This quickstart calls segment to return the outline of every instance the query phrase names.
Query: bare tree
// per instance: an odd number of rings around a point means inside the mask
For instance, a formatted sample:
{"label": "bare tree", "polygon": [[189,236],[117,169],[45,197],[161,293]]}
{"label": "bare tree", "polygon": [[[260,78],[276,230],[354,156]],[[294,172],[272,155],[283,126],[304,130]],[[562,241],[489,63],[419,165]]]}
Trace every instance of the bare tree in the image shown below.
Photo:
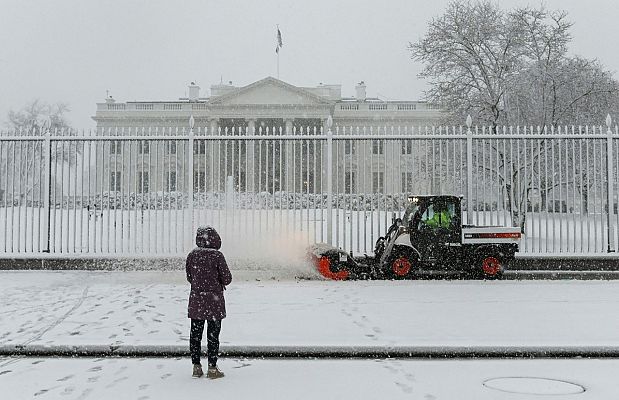
{"label": "bare tree", "polygon": [[[20,204],[31,200],[35,202],[39,200],[41,195],[41,185],[46,171],[42,171],[44,164],[44,150],[42,141],[13,140],[5,142],[0,148],[0,177],[6,177],[5,185],[0,190],[6,190],[5,199],[9,192],[14,196],[11,201],[16,201],[15,196],[18,196]],[[42,136],[48,128],[53,135],[75,135],[76,133],[70,126],[64,114],[70,110],[65,103],[49,104],[37,99],[30,102],[17,111],[12,110],[8,112],[7,121],[8,130],[6,134],[12,136]],[[53,163],[65,164],[70,167],[75,165],[80,149],[76,146],[52,143],[51,149],[51,159]]]}
{"label": "bare tree", "polygon": [[619,86],[613,76],[596,60],[567,56],[568,46],[572,38],[570,32],[571,24],[565,11],[549,11],[544,8],[519,8],[509,11],[500,9],[498,4],[485,0],[475,2],[456,0],[449,4],[444,14],[432,20],[424,37],[408,46],[412,59],[423,62],[424,66],[420,76],[430,80],[430,88],[426,94],[429,100],[443,105],[448,112],[448,122],[462,123],[468,113],[481,124],[493,127],[506,124],[553,126],[567,122],[574,123],[576,118],[588,117],[587,121],[577,120],[582,123],[602,121],[609,109],[605,109],[601,115],[594,111],[603,107],[617,104]]}
{"label": "bare tree", "polygon": [[443,105],[450,113],[450,118],[462,121],[462,117],[471,114],[479,121],[495,126],[504,120],[504,100],[510,79],[519,70],[520,56],[522,52],[522,29],[495,4],[488,1],[474,2],[455,1],[450,3],[442,16],[434,18],[429,24],[427,34],[417,42],[409,44],[408,48],[413,59],[424,64],[420,77],[430,79],[430,89],[426,94],[429,100]]}
{"label": "bare tree", "polygon": [[[544,133],[567,124],[599,124],[619,103],[619,86],[613,76],[597,61],[567,55],[572,24],[564,11],[548,11],[543,6],[538,8],[525,7],[506,11],[500,9],[498,4],[487,1],[468,1],[456,0],[449,4],[443,15],[432,20],[425,36],[408,47],[414,60],[423,62],[424,68],[420,76],[430,80],[430,90],[426,93],[428,100],[442,105],[447,112],[446,122],[462,124],[467,114],[471,114],[480,125],[488,125],[491,133],[507,132],[499,126],[511,124],[527,126],[528,131]],[[567,142],[538,140],[534,147],[510,142],[498,143],[489,140],[485,155],[489,160],[481,161],[481,155],[477,155],[479,169],[475,173],[492,175],[502,188],[505,207],[510,208],[515,223],[524,228],[526,213],[530,209],[529,196],[532,191],[538,191],[546,204],[548,195],[558,186],[579,184],[584,192],[589,191],[584,169],[558,179],[545,173],[559,162],[559,158],[549,157],[549,153],[570,156],[575,150],[566,148]],[[490,159],[497,159],[496,164],[488,163]]]}

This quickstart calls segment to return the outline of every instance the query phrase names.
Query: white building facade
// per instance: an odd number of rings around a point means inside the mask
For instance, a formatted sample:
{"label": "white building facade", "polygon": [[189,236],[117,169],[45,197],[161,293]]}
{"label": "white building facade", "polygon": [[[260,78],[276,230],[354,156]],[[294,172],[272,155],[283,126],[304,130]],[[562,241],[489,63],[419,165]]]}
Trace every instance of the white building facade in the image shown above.
{"label": "white building facade", "polygon": [[[314,87],[298,87],[270,77],[243,87],[235,87],[231,83],[210,86],[210,97],[200,97],[200,87],[192,83],[188,88],[189,97],[173,101],[117,102],[110,97],[103,103],[98,103],[96,112],[97,134],[108,136],[182,136],[188,134],[190,117],[194,119],[193,157],[187,157],[186,141],[175,142],[170,140],[110,143],[109,149],[103,149],[104,175],[110,190],[116,191],[133,180],[138,191],[185,191],[189,179],[193,179],[194,190],[223,191],[230,182],[238,192],[274,192],[278,191],[320,193],[324,185],[326,169],[325,140],[269,140],[267,136],[311,136],[326,133],[329,116],[333,122],[331,129],[334,135],[355,135],[360,136],[410,133],[439,123],[441,116],[439,107],[420,101],[384,101],[366,96],[366,86],[362,81],[355,87],[355,97],[341,97],[341,85],[321,85]],[[399,141],[365,140],[336,140],[334,148],[334,184],[343,193],[363,192],[408,191],[407,182],[411,177],[397,175],[398,164],[416,157],[407,144]],[[265,136],[265,140],[235,140],[229,136]],[[220,140],[202,140],[201,136],[226,136]],[[187,162],[193,162],[193,177],[188,176]]]}

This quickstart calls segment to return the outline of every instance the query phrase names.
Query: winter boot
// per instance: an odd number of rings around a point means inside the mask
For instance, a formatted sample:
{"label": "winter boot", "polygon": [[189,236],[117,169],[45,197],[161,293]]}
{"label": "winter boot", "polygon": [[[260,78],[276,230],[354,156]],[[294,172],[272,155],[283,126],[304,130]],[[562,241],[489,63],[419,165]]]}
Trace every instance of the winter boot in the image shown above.
{"label": "winter boot", "polygon": [[207,378],[212,379],[216,379],[221,378],[225,376],[223,372],[220,371],[217,367],[218,366],[213,366],[209,365],[207,372]]}
{"label": "winter boot", "polygon": [[197,378],[199,378],[203,376],[203,372],[201,364],[193,364],[193,370],[192,377]]}

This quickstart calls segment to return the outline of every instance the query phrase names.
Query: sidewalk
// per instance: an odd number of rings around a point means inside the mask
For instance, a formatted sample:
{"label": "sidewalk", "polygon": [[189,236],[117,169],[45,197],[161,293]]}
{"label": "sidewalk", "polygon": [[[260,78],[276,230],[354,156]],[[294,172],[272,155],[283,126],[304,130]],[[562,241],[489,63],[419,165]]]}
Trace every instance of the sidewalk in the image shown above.
{"label": "sidewalk", "polygon": [[227,376],[220,380],[192,379],[189,359],[128,359],[124,358],[86,359],[40,359],[34,358],[0,359],[0,386],[13,400],[48,399],[129,400],[212,399],[287,399],[304,400],[327,399],[366,399],[469,400],[529,400],[535,398],[577,398],[583,400],[613,399],[617,397],[616,372],[619,368],[619,360],[461,360],[423,361],[389,359],[385,360],[284,360],[222,359],[220,366]]}

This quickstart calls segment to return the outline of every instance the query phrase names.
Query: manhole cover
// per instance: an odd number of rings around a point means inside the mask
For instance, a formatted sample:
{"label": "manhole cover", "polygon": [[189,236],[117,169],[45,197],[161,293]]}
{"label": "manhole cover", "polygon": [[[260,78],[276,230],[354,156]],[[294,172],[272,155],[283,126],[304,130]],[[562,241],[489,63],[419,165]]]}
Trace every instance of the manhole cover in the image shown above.
{"label": "manhole cover", "polygon": [[486,380],[483,385],[488,388],[509,393],[535,395],[560,395],[577,394],[585,392],[585,388],[583,386],[565,381],[555,379],[532,377],[502,377],[500,378],[494,378]]}

